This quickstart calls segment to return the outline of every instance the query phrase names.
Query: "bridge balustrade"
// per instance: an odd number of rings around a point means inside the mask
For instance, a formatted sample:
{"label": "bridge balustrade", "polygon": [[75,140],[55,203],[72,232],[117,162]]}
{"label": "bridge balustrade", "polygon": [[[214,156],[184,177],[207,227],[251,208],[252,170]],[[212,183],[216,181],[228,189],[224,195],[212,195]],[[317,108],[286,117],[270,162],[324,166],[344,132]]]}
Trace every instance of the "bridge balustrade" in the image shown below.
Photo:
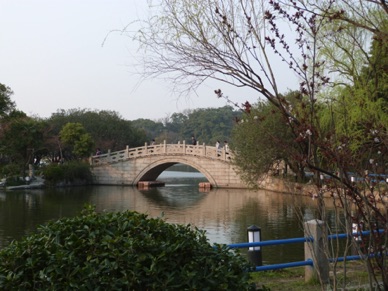
{"label": "bridge balustrade", "polygon": [[118,151],[112,152],[110,150],[105,154],[95,155],[90,158],[90,164],[94,166],[101,164],[113,163],[130,159],[145,157],[153,155],[186,155],[202,157],[225,160],[230,162],[232,157],[230,153],[225,152],[225,149],[217,150],[217,148],[213,146],[199,145],[191,145],[184,142],[175,144],[167,144],[164,140],[164,143],[155,145],[149,145],[145,142],[145,146],[133,148],[126,147],[126,149]]}

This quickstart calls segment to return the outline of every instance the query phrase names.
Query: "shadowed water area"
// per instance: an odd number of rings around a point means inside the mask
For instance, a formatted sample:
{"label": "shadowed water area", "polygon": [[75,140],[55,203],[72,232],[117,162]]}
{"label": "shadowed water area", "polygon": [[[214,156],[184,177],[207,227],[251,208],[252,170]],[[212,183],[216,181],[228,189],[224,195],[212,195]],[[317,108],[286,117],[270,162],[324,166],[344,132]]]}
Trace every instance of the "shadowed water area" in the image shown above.
{"label": "shadowed water area", "polygon": [[[121,186],[95,186],[53,189],[0,192],[0,247],[6,246],[13,240],[34,232],[38,226],[50,220],[77,215],[81,211],[85,204],[94,204],[97,211],[117,211],[132,210],[147,214],[151,217],[162,217],[169,223],[190,224],[206,232],[210,243],[232,243],[247,242],[247,227],[254,225],[259,226],[262,231],[262,240],[302,237],[301,220],[314,219],[316,211],[316,201],[311,198],[277,193],[263,190],[253,191],[242,189],[215,189],[205,192],[198,188],[198,184],[206,180],[200,173],[171,171],[166,171],[157,179],[166,182],[165,187],[153,188],[144,191],[133,187]],[[303,260],[303,244],[291,244],[263,248],[263,263],[268,264]],[[328,210],[328,217],[334,219],[334,212]]]}

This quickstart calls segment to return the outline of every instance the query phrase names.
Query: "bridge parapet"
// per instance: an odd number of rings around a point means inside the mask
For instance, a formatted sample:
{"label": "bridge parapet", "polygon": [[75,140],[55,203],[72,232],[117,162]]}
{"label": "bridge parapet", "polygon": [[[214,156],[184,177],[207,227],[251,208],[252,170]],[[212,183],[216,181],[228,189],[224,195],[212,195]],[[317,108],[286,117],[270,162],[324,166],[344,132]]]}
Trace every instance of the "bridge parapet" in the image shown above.
{"label": "bridge parapet", "polygon": [[176,144],[167,144],[164,142],[163,144],[153,145],[148,145],[146,142],[144,147],[129,148],[128,146],[123,150],[113,152],[107,151],[109,153],[92,156],[90,159],[90,165],[95,166],[106,164],[113,163],[130,159],[140,158],[150,156],[162,155],[166,156],[175,155],[183,155],[203,157],[231,162],[231,154],[227,152],[226,153],[224,148],[216,150],[218,149],[214,146],[198,145],[187,145],[185,142]]}

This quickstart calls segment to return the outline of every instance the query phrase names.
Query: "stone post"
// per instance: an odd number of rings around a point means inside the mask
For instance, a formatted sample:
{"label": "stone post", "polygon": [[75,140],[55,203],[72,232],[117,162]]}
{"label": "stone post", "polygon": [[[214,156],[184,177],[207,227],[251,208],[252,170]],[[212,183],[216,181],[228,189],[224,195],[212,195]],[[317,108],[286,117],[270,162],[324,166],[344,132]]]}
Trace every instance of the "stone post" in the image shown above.
{"label": "stone post", "polygon": [[206,156],[206,147],[205,143],[203,143],[203,147],[202,156]]}
{"label": "stone post", "polygon": [[167,151],[167,147],[166,140],[164,140],[163,148],[164,146],[163,151],[166,155]]}
{"label": "stone post", "polygon": [[144,154],[148,154],[148,145],[146,141],[145,143],[144,150]]}
{"label": "stone post", "polygon": [[314,278],[318,279],[325,284],[329,282],[329,263],[327,255],[328,248],[327,247],[327,233],[324,221],[319,220],[316,219],[304,222],[304,236],[314,239],[311,241],[305,242],[304,246],[305,260],[313,260],[313,266],[305,266],[305,281],[307,282]]}
{"label": "stone post", "polygon": [[29,164],[28,167],[29,165],[29,177],[30,181],[34,179],[34,168],[33,164]]}
{"label": "stone post", "polygon": [[186,147],[185,140],[183,140],[183,152],[181,153],[186,154]]}

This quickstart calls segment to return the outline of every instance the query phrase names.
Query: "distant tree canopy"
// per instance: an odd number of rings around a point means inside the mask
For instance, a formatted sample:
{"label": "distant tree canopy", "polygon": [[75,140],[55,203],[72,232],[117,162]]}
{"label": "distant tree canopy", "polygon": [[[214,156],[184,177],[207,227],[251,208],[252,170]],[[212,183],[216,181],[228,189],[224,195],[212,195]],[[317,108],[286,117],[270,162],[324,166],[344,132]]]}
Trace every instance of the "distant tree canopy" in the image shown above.
{"label": "distant tree canopy", "polygon": [[39,164],[40,160],[45,157],[54,160],[61,158],[70,159],[89,156],[98,148],[103,152],[122,150],[127,146],[132,147],[143,146],[145,142],[149,143],[154,139],[159,143],[166,142],[173,143],[186,141],[190,143],[192,135],[200,142],[212,145],[218,140],[222,141],[230,139],[233,126],[242,113],[229,106],[214,108],[187,110],[158,120],[140,119],[131,121],[123,119],[117,112],[102,110],[101,111],[84,109],[59,110],[48,118],[44,119],[37,117],[29,117],[23,112],[16,110],[15,105],[11,99],[12,89],[0,83],[0,151],[3,163],[16,163],[20,165],[20,173],[30,163]]}
{"label": "distant tree canopy", "polygon": [[47,121],[51,125],[51,130],[54,135],[58,135],[64,126],[69,122],[82,124],[86,132],[91,135],[96,147],[100,148],[103,152],[108,150],[115,151],[124,149],[126,146],[133,147],[144,145],[144,142],[147,141],[147,137],[144,131],[133,126],[132,122],[124,119],[116,112],[112,111],[92,111],[84,109],[72,109],[70,110],[61,110],[53,114]]}
{"label": "distant tree canopy", "polygon": [[178,113],[174,113],[164,120],[164,124],[161,122],[157,122],[144,119],[140,119],[132,121],[132,124],[136,127],[143,129],[147,134],[149,140],[156,139],[156,142],[162,142],[165,140],[169,143],[176,143],[179,141],[183,141],[190,142],[191,136],[195,137],[198,142],[210,145],[214,145],[217,140],[223,141],[230,139],[232,130],[236,120],[241,116],[242,112],[230,106],[225,106],[220,108],[212,108],[188,110]]}

